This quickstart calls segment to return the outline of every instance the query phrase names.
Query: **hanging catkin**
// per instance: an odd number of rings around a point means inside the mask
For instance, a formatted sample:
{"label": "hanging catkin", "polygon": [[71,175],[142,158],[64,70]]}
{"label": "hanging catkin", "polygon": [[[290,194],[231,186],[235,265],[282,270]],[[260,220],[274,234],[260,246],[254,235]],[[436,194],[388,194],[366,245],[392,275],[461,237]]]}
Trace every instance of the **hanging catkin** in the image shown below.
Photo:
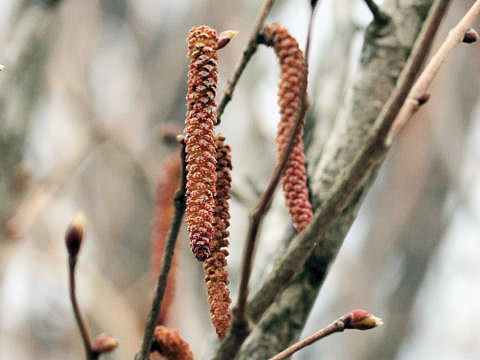
{"label": "hanging catkin", "polygon": [[[301,95],[303,74],[306,70],[303,55],[296,40],[290,35],[286,29],[279,24],[265,25],[264,33],[266,42],[273,46],[281,66],[281,74],[278,95],[281,118],[279,124],[277,138],[278,152],[279,156],[287,145],[289,135],[293,127],[301,105]],[[312,209],[309,199],[302,135],[303,131],[303,122],[301,129],[295,136],[295,141],[293,149],[289,156],[282,180],[283,190],[289,212],[295,227],[300,232],[308,225],[313,216]]]}
{"label": "hanging catkin", "polygon": [[229,289],[226,287],[229,283],[227,270],[225,268],[227,264],[226,257],[229,254],[226,248],[229,244],[228,239],[229,234],[228,230],[230,217],[228,200],[230,197],[232,164],[231,163],[230,147],[224,143],[225,139],[223,135],[219,134],[216,137],[216,158],[217,162],[216,169],[217,178],[216,185],[215,208],[214,220],[215,234],[213,239],[212,254],[204,263],[205,272],[205,276],[211,320],[216,330],[219,339],[223,339],[230,325],[231,315],[229,306],[231,302]]}
{"label": "hanging catkin", "polygon": [[217,83],[217,32],[205,25],[191,29],[188,39],[188,56],[190,60],[190,66],[188,83],[186,124],[185,128],[186,142],[187,181],[186,190],[187,199],[186,218],[190,235],[190,245],[194,254],[199,261],[203,261],[210,255],[211,251],[213,232],[213,222],[216,168],[214,132],[214,126],[216,115],[216,106],[215,99]]}

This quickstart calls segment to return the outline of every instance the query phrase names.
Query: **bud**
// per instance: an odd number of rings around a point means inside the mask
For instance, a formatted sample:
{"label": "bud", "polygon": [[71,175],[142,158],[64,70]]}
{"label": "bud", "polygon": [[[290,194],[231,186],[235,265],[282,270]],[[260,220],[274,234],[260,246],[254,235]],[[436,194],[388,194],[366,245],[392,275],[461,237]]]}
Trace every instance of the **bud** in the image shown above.
{"label": "bud", "polygon": [[471,28],[465,32],[462,42],[470,44],[471,43],[473,43],[479,40],[480,37],[476,30],[472,28]]}
{"label": "bud", "polygon": [[105,333],[102,333],[96,337],[92,345],[92,350],[97,353],[100,354],[107,353],[112,351],[118,347],[118,341],[109,335]]}
{"label": "bud", "polygon": [[68,252],[71,257],[76,257],[80,249],[83,238],[84,232],[85,216],[81,213],[77,213],[79,214],[75,215],[67,229],[65,236],[65,242]]}
{"label": "bud", "polygon": [[417,99],[419,106],[421,106],[425,104],[430,98],[430,94],[426,92],[425,92],[418,96]]}
{"label": "bud", "polygon": [[379,326],[383,324],[381,319],[372,315],[361,309],[358,309],[353,311],[349,314],[345,316],[344,321],[346,329],[351,329],[366,330],[374,328]]}
{"label": "bud", "polygon": [[232,39],[238,34],[238,31],[229,30],[222,32],[219,36],[217,42],[217,50],[221,49],[227,45],[230,41]]}

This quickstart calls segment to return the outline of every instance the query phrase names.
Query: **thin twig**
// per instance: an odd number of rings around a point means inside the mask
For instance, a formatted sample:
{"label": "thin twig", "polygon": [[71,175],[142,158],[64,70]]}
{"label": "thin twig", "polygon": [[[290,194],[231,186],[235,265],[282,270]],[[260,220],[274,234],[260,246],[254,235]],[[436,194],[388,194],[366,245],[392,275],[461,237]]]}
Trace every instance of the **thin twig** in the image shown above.
{"label": "thin twig", "polygon": [[257,205],[250,215],[250,219],[246,242],[246,247],[243,254],[241,272],[241,277],[237,304],[233,310],[233,318],[230,333],[222,344],[217,354],[216,359],[230,358],[239,348],[249,333],[246,304],[248,296],[248,286],[253,264],[256,241],[259,229],[263,219],[270,205],[273,195],[288,161],[290,153],[295,145],[296,134],[300,131],[308,106],[307,96],[308,74],[308,58],[309,54],[311,33],[314,11],[312,10],[309,20],[307,37],[304,60],[305,66],[300,92],[301,95],[300,108],[296,116],[294,124],[289,134],[287,144],[280,155],[280,159],[272,175],[268,184]]}
{"label": "thin twig", "polygon": [[382,325],[383,323],[381,319],[369,313],[362,309],[357,309],[346,314],[336,320],[329,325],[306,338],[289,347],[283,351],[268,360],[282,360],[288,358],[301,349],[327,336],[337,332],[341,332],[346,329],[369,330]]}
{"label": "thin twig", "polygon": [[262,29],[264,21],[271,9],[275,1],[276,0],[265,0],[261,10],[257,18],[252,32],[248,42],[242,54],[242,57],[237,65],[232,78],[228,81],[227,86],[223,94],[223,96],[217,109],[217,125],[221,123],[221,118],[227,104],[231,101],[235,87],[249,61],[258,48],[258,37]]}
{"label": "thin twig", "polygon": [[366,4],[370,10],[376,22],[381,25],[385,25],[389,22],[390,18],[386,13],[381,10],[374,0],[364,0]]}
{"label": "thin twig", "polygon": [[77,260],[77,256],[69,256],[69,276],[70,298],[74,314],[78,327],[80,331],[83,342],[87,360],[95,359],[91,356],[93,355],[91,339],[89,332],[82,315],[79,307],[76,295],[75,271]]}
{"label": "thin twig", "polygon": [[456,45],[462,42],[466,33],[470,28],[474,20],[480,13],[480,1],[476,1],[464,17],[449,33],[447,37],[435,54],[433,55],[428,64],[410,91],[407,98],[394,122],[386,141],[389,146],[394,137],[423,104],[428,101],[429,95],[427,91],[440,68]]}
{"label": "thin twig", "polygon": [[258,292],[249,304],[250,317],[254,321],[258,321],[263,314],[302,267],[312,250],[323,238],[329,227],[344,209],[375,165],[382,159],[388,149],[385,143],[385,139],[391,126],[401,107],[427,55],[426,51],[430,46],[441,21],[447,10],[450,0],[437,0],[430,12],[424,26],[394,91],[379,115],[371,132],[364,146],[341,177],[337,181],[329,192],[327,197],[315,214],[314,218],[307,228],[294,239]]}
{"label": "thin twig", "polygon": [[183,172],[181,188],[177,192],[174,199],[174,211],[167,238],[161,266],[150,312],[147,320],[140,350],[136,355],[134,360],[148,360],[150,355],[155,327],[156,327],[167,282],[168,275],[173,257],[176,242],[182,221],[185,210],[185,187],[186,181],[185,158],[185,144],[183,141],[181,157],[182,155]]}
{"label": "thin twig", "polygon": [[313,334],[289,347],[280,353],[269,359],[272,360],[281,360],[286,359],[291,356],[296,352],[309,345],[321,339],[337,332],[343,332],[345,328],[345,323],[340,318],[330,324],[324,328],[318,331]]}

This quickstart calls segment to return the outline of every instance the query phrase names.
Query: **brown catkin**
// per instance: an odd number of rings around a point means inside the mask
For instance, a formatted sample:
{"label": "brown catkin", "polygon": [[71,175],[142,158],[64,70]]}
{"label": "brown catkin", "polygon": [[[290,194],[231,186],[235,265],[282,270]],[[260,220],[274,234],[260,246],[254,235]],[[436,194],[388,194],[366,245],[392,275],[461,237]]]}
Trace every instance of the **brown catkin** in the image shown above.
{"label": "brown catkin", "polygon": [[162,326],[156,326],[154,334],[154,342],[151,348],[155,351],[157,351],[168,360],[193,360],[193,354],[188,343],[181,337],[177,330],[169,328]]}
{"label": "brown catkin", "polygon": [[231,163],[231,150],[229,146],[224,143],[225,137],[219,133],[216,137],[216,155],[217,163],[216,170],[217,178],[216,185],[215,208],[214,222],[215,232],[213,240],[212,253],[210,257],[204,262],[205,277],[211,320],[215,328],[219,339],[223,339],[230,325],[231,318],[230,305],[231,301],[230,292],[227,286],[229,284],[228,273],[226,269],[228,252],[225,248],[229,245],[228,239],[229,233],[228,229],[230,217],[228,200],[230,197],[232,164]]}
{"label": "brown catkin", "polygon": [[[279,24],[265,25],[264,33],[266,41],[273,46],[281,66],[281,71],[278,95],[281,118],[279,124],[277,138],[278,152],[279,156],[287,145],[289,135],[295,124],[297,115],[300,110],[303,75],[306,70],[304,58],[296,40],[292,37],[284,27]],[[295,141],[293,149],[289,156],[282,180],[283,190],[287,207],[290,213],[295,228],[300,232],[308,225],[313,216],[312,208],[310,204],[302,136],[303,132],[303,118],[300,131],[295,136]]]}
{"label": "brown catkin", "polygon": [[[151,237],[152,255],[151,264],[152,262],[152,283],[156,284],[166,244],[166,240],[174,210],[174,196],[181,183],[182,171],[182,163],[179,152],[175,152],[171,157],[167,159],[163,166],[163,170],[156,189],[156,198],[154,220]],[[176,277],[177,259],[176,254],[172,260],[171,267],[158,320],[158,324],[162,324],[165,322],[169,308],[174,298]],[[179,245],[177,241],[177,250]]]}
{"label": "brown catkin", "polygon": [[185,128],[186,142],[187,181],[186,190],[187,199],[186,218],[190,235],[190,245],[194,254],[199,261],[204,261],[211,253],[212,239],[214,231],[213,222],[215,187],[215,172],[216,166],[214,132],[214,125],[216,121],[216,104],[215,99],[217,83],[217,66],[218,58],[216,49],[217,45],[217,32],[205,25],[191,29],[188,39],[188,56],[190,60],[190,66],[188,83],[186,124]]}

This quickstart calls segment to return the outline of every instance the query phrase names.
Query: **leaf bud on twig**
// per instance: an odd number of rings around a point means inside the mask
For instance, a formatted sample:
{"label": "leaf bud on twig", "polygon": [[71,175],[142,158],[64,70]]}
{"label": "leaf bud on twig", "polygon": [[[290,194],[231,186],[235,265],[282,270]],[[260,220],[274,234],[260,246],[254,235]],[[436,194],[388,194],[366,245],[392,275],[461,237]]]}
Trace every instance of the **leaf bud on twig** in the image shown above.
{"label": "leaf bud on twig", "polygon": [[217,46],[217,50],[219,50],[225,47],[238,33],[238,31],[230,30],[229,30],[222,32],[218,37]]}
{"label": "leaf bud on twig", "polygon": [[346,315],[342,320],[344,321],[346,330],[347,329],[368,330],[382,325],[383,323],[381,319],[361,309],[357,309]]}
{"label": "leaf bud on twig", "polygon": [[475,29],[471,28],[465,32],[462,42],[469,44],[478,41],[480,37],[478,33]]}
{"label": "leaf bud on twig", "polygon": [[74,216],[66,231],[65,238],[65,242],[68,252],[69,256],[76,257],[80,249],[84,235],[85,219],[84,215],[82,213],[78,213],[78,214]]}
{"label": "leaf bud on twig", "polygon": [[92,349],[95,353],[100,354],[111,352],[117,348],[119,344],[117,340],[106,333],[102,333],[96,337],[92,345]]}

